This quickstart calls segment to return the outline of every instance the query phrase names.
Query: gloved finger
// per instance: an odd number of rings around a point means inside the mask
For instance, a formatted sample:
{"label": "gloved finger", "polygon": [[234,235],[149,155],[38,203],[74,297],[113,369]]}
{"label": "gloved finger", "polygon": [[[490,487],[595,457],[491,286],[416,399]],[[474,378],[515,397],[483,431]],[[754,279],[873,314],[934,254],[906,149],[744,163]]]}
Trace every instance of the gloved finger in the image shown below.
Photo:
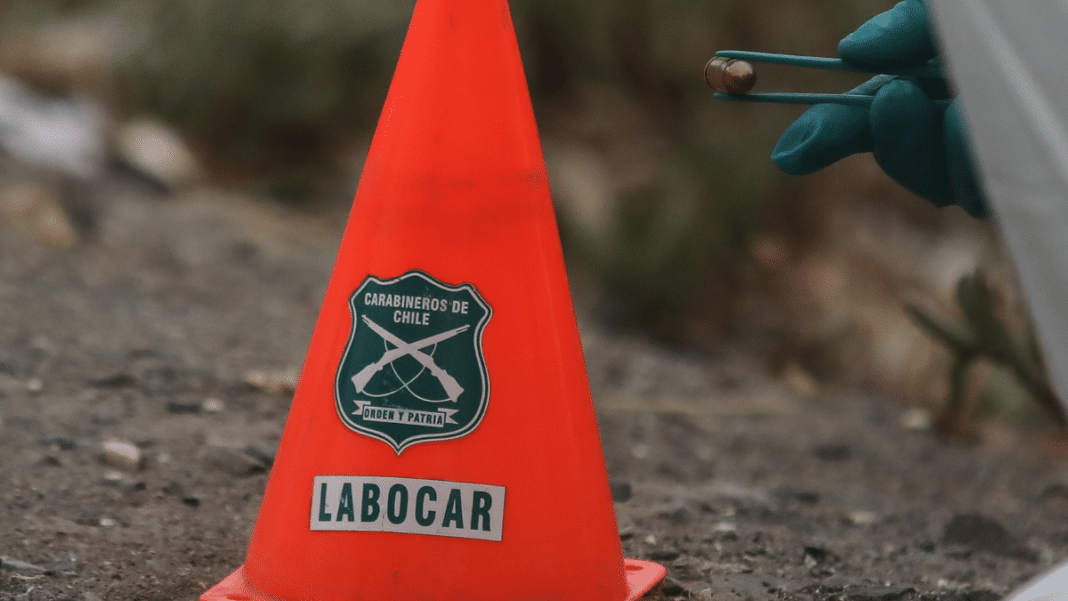
{"label": "gloved finger", "polygon": [[815,106],[805,112],[785,130],[773,150],[771,158],[781,170],[791,175],[806,175],[824,168],[847,156],[872,150],[872,141],[867,111],[862,108],[826,104]]}
{"label": "gloved finger", "polygon": [[943,134],[948,175],[956,202],[969,214],[977,218],[984,218],[990,215],[969,143],[966,123],[959,101],[954,101],[945,112]]}
{"label": "gloved finger", "polygon": [[[781,170],[791,175],[806,175],[826,167],[849,155],[872,151],[872,142],[868,109],[831,104],[821,104],[808,109],[784,131],[773,150],[771,158]],[[855,88],[851,93],[862,94],[873,94],[883,85],[892,80],[891,76],[880,75]]]}
{"label": "gloved finger", "polygon": [[932,35],[927,8],[923,0],[902,0],[891,9],[872,18],[840,42],[838,48],[839,57],[844,61],[874,68],[896,67],[901,68],[922,64],[937,55],[938,50]]}
{"label": "gloved finger", "polygon": [[939,206],[945,206],[954,202],[953,191],[948,174],[943,131],[945,109],[929,99],[915,82],[905,79],[897,79],[882,87],[874,98],[870,113],[874,156],[877,162],[888,175],[909,190]]}

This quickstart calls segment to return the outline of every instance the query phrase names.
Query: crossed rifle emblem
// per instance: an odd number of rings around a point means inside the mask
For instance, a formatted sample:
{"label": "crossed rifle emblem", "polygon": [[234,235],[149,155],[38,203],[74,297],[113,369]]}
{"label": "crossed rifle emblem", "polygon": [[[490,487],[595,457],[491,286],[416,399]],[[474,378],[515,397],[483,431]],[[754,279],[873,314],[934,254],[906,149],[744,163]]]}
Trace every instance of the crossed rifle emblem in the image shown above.
{"label": "crossed rifle emblem", "polygon": [[434,362],[434,358],[421,350],[449,339],[469,329],[470,325],[465,325],[410,343],[406,342],[363,315],[362,320],[386,342],[393,344],[395,348],[386,350],[377,361],[366,366],[351,378],[357,392],[364,393],[367,385],[373,376],[387,366],[404,356],[410,356],[418,362],[436,378],[446,393],[447,398],[436,402],[456,402],[464,388],[450,375]]}

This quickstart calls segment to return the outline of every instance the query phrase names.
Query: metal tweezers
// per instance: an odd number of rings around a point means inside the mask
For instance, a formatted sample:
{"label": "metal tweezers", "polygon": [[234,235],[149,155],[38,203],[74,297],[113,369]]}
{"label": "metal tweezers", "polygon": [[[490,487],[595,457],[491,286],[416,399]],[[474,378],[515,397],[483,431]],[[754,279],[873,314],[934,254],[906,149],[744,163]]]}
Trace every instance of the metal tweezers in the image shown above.
{"label": "metal tweezers", "polygon": [[[771,53],[731,50],[722,50],[715,53],[716,57],[754,62],[804,67],[835,71],[865,73],[890,76],[908,76],[932,80],[944,80],[937,58],[917,67],[898,69],[888,69],[876,70],[846,63],[840,59]],[[812,104],[831,103],[866,108],[870,107],[874,95],[847,93],[843,94],[821,93],[755,93],[733,94],[722,92],[715,92],[714,98],[736,101],[799,104]]]}

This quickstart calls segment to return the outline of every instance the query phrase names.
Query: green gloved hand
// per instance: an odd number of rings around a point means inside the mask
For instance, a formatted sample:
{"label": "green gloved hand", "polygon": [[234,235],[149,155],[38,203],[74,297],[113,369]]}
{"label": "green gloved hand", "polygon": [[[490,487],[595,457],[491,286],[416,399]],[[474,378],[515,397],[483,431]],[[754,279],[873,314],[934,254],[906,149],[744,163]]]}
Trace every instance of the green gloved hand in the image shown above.
{"label": "green gloved hand", "polygon": [[[988,212],[969,151],[966,127],[958,101],[937,102],[945,93],[944,83],[880,74],[851,92],[875,95],[870,109],[828,104],[817,105],[807,111],[784,131],[772,154],[773,161],[785,172],[794,175],[810,174],[854,153],[872,152],[877,162],[890,177],[909,190],[939,206],[957,204],[974,217],[986,217]],[[840,42],[837,52],[843,61],[875,69],[904,68],[921,65],[937,55],[926,8],[922,0],[903,0],[890,10],[874,17]]]}

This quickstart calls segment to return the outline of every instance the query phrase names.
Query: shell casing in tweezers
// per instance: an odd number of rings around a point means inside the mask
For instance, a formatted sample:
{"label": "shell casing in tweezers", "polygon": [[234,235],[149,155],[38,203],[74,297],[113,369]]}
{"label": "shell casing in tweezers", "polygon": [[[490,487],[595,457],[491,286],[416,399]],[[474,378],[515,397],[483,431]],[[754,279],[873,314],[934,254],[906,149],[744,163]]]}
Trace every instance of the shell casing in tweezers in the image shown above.
{"label": "shell casing in tweezers", "polygon": [[754,62],[803,67],[835,71],[909,76],[928,79],[943,79],[944,77],[936,61],[930,61],[926,64],[913,67],[898,69],[890,69],[866,67],[848,63],[837,58],[820,57],[734,50],[722,50],[715,53],[716,57]]}

